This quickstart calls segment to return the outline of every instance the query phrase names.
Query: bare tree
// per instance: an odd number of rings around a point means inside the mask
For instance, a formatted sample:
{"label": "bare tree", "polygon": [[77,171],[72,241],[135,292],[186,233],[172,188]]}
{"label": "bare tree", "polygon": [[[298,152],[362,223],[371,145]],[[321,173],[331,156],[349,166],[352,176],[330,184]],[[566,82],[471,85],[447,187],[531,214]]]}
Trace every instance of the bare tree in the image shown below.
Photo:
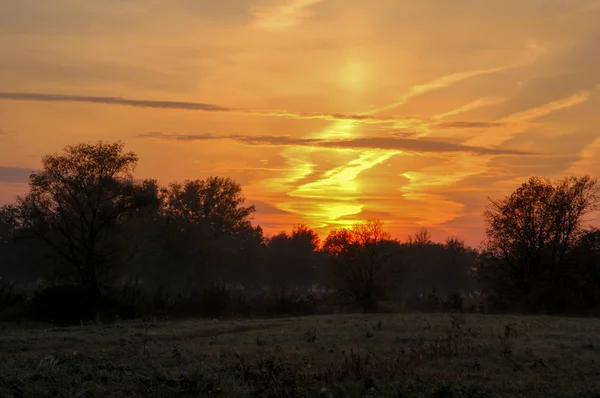
{"label": "bare tree", "polygon": [[418,245],[423,246],[428,245],[432,243],[431,236],[431,235],[428,230],[424,227],[420,227],[415,233],[414,235],[409,235],[407,239],[407,243],[413,245]]}

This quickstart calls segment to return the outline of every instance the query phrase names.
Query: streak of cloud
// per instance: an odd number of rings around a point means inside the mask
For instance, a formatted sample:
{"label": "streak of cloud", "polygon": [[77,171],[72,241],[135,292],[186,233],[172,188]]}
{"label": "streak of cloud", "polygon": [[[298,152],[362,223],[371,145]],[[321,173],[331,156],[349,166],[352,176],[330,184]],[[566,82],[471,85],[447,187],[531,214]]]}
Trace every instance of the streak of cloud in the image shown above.
{"label": "streak of cloud", "polygon": [[193,110],[219,112],[220,111],[232,111],[233,109],[212,104],[188,102],[129,99],[117,97],[105,97],[55,94],[31,93],[0,92],[0,99],[19,101],[59,102],[78,102],[100,104],[129,106],[147,108],[176,109],[185,110]]}
{"label": "streak of cloud", "polygon": [[486,97],[484,98],[479,98],[465,105],[447,112],[435,115],[432,119],[435,120],[440,120],[463,113],[474,110],[484,107],[498,104],[505,101],[505,98],[495,97]]}
{"label": "streak of cloud", "polygon": [[585,147],[578,155],[578,159],[570,165],[567,171],[568,174],[577,175],[591,174],[595,173],[600,165],[600,138],[598,138],[590,144]]}
{"label": "streak of cloud", "polygon": [[442,128],[449,128],[470,129],[474,128],[479,129],[484,128],[503,127],[507,125],[507,123],[501,122],[492,122],[470,121],[457,121],[453,122],[449,122],[436,124],[435,127]]}
{"label": "streak of cloud", "polygon": [[348,139],[335,139],[297,138],[286,136],[250,136],[236,135],[218,136],[206,134],[192,135],[167,134],[158,132],[143,133],[141,137],[166,139],[180,141],[212,141],[226,139],[232,140],[247,145],[270,146],[299,146],[357,150],[362,149],[376,149],[390,151],[421,153],[451,153],[464,152],[478,154],[516,155],[533,154],[531,153],[512,150],[483,148],[468,146],[446,142],[423,139],[414,139],[394,137],[368,137]]}
{"label": "streak of cloud", "polygon": [[464,80],[481,75],[496,73],[508,69],[510,66],[502,66],[492,68],[455,73],[443,76],[426,83],[412,86],[407,92],[401,96],[394,102],[370,112],[368,113],[378,113],[390,110],[398,107],[406,103],[409,99],[437,90],[448,87]]}
{"label": "streak of cloud", "polygon": [[251,13],[254,17],[253,24],[255,28],[272,31],[286,29],[298,24],[303,19],[311,15],[310,8],[322,2],[323,0],[271,0],[267,1],[261,1],[257,2],[251,6]]}
{"label": "streak of cloud", "polygon": [[216,112],[228,112],[269,117],[277,117],[304,120],[311,120],[315,119],[331,121],[342,120],[350,120],[365,123],[404,123],[417,120],[413,117],[401,118],[372,116],[373,115],[365,115],[334,113],[322,113],[292,112],[276,110],[253,110],[227,107],[213,104],[181,101],[174,101],[131,99],[119,97],[108,97],[73,95],[37,93],[0,92],[0,100],[48,102],[73,102],[127,106],[146,108],[181,110]]}
{"label": "streak of cloud", "polygon": [[524,131],[528,129],[533,121],[554,112],[571,108],[586,102],[591,98],[592,91],[582,91],[568,97],[557,100],[532,108],[509,115],[496,121],[498,123],[502,123],[512,126],[504,130],[493,134],[482,134],[475,136],[466,142],[466,145],[480,146],[484,146],[488,147],[500,145],[513,138]]}

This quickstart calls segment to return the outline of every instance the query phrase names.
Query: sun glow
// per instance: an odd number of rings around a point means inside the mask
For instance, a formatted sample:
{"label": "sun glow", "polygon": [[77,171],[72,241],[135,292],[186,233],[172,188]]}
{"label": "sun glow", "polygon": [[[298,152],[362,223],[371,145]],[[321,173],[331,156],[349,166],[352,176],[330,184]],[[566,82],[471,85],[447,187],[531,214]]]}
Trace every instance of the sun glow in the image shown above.
{"label": "sun glow", "polygon": [[345,89],[350,91],[359,93],[365,91],[369,83],[370,69],[369,65],[366,62],[358,60],[348,60],[342,67],[337,74],[338,82]]}

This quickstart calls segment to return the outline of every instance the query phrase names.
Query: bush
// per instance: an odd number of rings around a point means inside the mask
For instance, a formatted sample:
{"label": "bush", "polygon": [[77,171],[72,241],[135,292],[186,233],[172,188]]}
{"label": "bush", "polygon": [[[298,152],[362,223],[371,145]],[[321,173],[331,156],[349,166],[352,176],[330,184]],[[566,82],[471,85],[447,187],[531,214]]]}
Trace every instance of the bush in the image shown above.
{"label": "bush", "polygon": [[102,307],[96,295],[89,290],[82,287],[69,285],[67,286],[59,286],[46,288],[35,293],[32,302],[32,316],[35,321],[46,322],[64,326],[71,325],[75,325],[96,320]]}

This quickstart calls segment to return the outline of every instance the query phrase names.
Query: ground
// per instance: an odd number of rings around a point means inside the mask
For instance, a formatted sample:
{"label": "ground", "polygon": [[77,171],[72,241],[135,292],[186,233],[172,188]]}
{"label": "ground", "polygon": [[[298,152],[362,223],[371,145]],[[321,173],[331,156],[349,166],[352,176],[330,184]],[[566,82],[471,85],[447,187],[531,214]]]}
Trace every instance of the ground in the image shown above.
{"label": "ground", "polygon": [[94,325],[64,328],[35,325],[3,325],[0,334],[0,397],[7,397],[96,397],[119,396],[157,397],[182,396],[250,396],[283,397],[306,396],[337,397],[369,396],[416,397],[509,397],[600,396],[600,320],[596,319],[448,314],[428,315],[343,315],[261,320],[218,320],[121,322],[113,325]]}

